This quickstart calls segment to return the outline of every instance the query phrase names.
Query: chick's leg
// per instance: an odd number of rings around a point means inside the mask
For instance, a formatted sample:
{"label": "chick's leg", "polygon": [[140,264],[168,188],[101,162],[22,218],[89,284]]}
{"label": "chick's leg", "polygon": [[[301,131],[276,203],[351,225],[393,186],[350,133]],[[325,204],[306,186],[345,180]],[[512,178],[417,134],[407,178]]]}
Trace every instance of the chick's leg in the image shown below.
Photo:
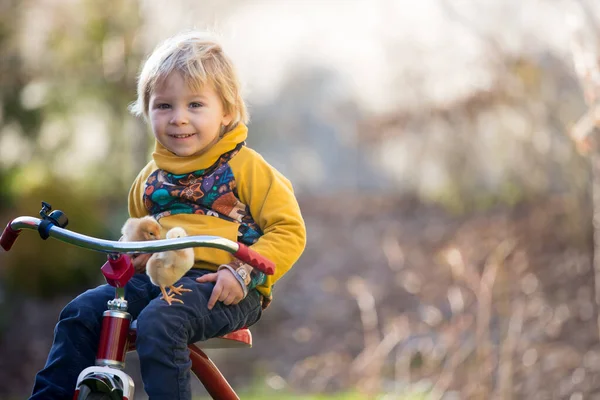
{"label": "chick's leg", "polygon": [[167,294],[165,288],[162,286],[160,286],[161,291],[163,295],[162,299],[163,298],[170,306],[172,303],[172,301],[177,301],[183,303],[183,301],[179,299],[175,299],[173,296],[175,295],[173,294]]}
{"label": "chick's leg", "polygon": [[180,295],[182,295],[182,292],[190,292],[193,290],[183,288],[183,285],[180,285],[176,287],[172,285],[168,288],[170,289],[169,295],[173,296],[173,293]]}

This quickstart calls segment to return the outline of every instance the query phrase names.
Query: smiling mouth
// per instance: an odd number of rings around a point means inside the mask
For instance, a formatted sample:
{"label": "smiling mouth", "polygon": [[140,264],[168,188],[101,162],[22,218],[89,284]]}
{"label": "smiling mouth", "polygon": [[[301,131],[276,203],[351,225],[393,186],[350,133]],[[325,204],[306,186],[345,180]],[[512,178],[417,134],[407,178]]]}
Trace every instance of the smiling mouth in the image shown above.
{"label": "smiling mouth", "polygon": [[195,135],[195,133],[191,133],[193,134],[169,134],[170,137],[178,139],[183,139],[191,137]]}

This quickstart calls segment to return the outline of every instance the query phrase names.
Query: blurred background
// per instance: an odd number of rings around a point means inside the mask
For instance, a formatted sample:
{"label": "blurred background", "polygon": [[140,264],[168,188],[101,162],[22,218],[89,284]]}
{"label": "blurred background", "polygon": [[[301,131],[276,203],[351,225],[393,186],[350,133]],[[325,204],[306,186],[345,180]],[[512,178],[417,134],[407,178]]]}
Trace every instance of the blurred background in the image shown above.
{"label": "blurred background", "polygon": [[[136,174],[149,161],[153,138],[144,123],[128,114],[127,105],[135,99],[136,76],[142,61],[158,42],[179,31],[192,28],[217,31],[240,72],[251,115],[249,144],[293,181],[307,225],[308,245],[303,257],[275,288],[275,300],[254,330],[253,349],[209,353],[244,398],[318,398],[585,399],[600,391],[600,349],[594,249],[594,225],[595,205],[600,216],[600,149],[596,146],[600,96],[600,3],[593,0],[329,0],[325,1],[157,0],[0,0],[0,223],[19,215],[37,215],[42,199],[67,213],[74,231],[115,240],[127,215],[127,191]],[[35,374],[44,365],[59,311],[74,295],[104,282],[99,270],[104,257],[31,234],[23,235],[11,253],[0,253],[0,399],[26,398]],[[131,354],[126,371],[135,377],[140,400],[144,397],[136,356]],[[203,397],[203,388],[195,382],[194,392]]]}

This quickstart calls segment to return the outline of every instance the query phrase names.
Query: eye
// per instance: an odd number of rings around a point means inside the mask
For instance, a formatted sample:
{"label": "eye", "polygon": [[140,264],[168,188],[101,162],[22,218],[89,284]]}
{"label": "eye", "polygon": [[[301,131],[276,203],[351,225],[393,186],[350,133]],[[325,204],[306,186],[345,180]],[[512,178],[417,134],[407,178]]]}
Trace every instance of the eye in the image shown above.
{"label": "eye", "polygon": [[160,103],[156,105],[156,108],[159,109],[169,109],[171,106],[169,104],[165,103]]}
{"label": "eye", "polygon": [[190,104],[190,108],[199,108],[205,106],[202,103],[198,102],[193,102],[191,103]]}
{"label": "eye", "polygon": [[149,232],[150,237],[151,236],[155,236],[155,234],[153,232]]}

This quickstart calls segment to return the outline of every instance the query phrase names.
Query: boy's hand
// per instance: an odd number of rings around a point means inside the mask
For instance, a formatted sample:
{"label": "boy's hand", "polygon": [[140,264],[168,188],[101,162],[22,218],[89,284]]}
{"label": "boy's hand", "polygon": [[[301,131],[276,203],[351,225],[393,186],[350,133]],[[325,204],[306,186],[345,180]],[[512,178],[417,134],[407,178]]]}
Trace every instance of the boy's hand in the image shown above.
{"label": "boy's hand", "polygon": [[240,284],[231,271],[227,269],[222,269],[214,273],[208,273],[196,279],[197,282],[216,282],[207,306],[209,310],[213,308],[217,301],[221,301],[226,305],[234,305],[239,303],[244,297],[244,292],[240,285]]}
{"label": "boy's hand", "polygon": [[136,274],[137,273],[145,273],[146,268],[146,264],[148,260],[152,255],[151,253],[147,253],[145,254],[141,254],[130,257],[132,258],[132,263],[135,269]]}

